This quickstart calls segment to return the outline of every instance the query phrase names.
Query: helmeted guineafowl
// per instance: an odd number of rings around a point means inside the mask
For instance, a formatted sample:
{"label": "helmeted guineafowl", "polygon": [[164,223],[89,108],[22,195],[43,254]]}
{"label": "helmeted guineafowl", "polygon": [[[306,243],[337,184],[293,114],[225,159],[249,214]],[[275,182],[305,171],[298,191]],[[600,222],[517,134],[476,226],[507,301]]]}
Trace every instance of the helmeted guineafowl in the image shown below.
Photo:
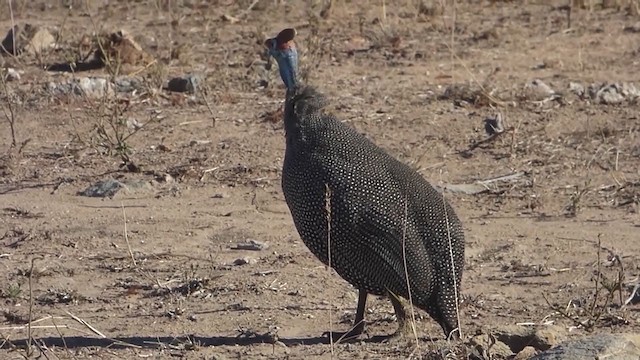
{"label": "helmeted guineafowl", "polygon": [[364,332],[364,314],[367,294],[388,295],[393,304],[400,325],[396,335],[406,335],[408,330],[404,309],[399,297],[411,300],[413,304],[424,310],[441,325],[447,337],[458,335],[458,300],[464,260],[464,237],[461,223],[451,207],[435,189],[415,171],[324,110],[326,98],[313,88],[299,83],[297,75],[298,57],[294,42],[295,29],[285,29],[274,38],[268,39],[265,43],[271,56],[276,59],[282,79],[287,88],[284,115],[284,126],[286,133],[286,149],[283,168],[282,189],[296,228],[302,240],[316,257],[336,270],[338,274],[360,291],[354,327],[342,337],[354,337]]}

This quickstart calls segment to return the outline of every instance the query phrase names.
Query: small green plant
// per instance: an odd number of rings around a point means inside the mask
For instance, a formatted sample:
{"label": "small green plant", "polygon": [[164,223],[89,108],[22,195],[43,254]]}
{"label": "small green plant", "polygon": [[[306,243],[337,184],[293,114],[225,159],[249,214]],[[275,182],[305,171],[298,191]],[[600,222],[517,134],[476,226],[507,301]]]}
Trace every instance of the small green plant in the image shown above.
{"label": "small green plant", "polygon": [[2,290],[2,298],[7,299],[12,301],[16,301],[21,295],[22,294],[22,290],[20,284],[16,283],[10,283],[6,288]]}
{"label": "small green plant", "polygon": [[132,150],[128,142],[129,138],[135,134],[141,127],[137,126],[132,130],[129,129],[125,115],[128,109],[128,104],[120,104],[117,100],[105,95],[95,108],[90,109],[91,114],[88,115],[95,120],[89,142],[98,152],[111,156],[118,156],[126,166],[132,162],[130,157]]}

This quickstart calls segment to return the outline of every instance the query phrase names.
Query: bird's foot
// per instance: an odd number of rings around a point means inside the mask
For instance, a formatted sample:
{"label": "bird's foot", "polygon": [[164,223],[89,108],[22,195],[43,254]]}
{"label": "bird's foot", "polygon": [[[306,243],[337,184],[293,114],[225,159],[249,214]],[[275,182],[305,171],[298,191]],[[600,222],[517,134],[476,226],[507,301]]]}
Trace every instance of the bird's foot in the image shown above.
{"label": "bird's foot", "polygon": [[392,303],[398,323],[398,329],[384,340],[386,342],[391,342],[406,341],[410,343],[414,342],[417,338],[417,336],[413,322],[407,313],[406,308],[408,305],[405,300],[388,290],[388,295]]}
{"label": "bird's foot", "polygon": [[358,339],[365,333],[364,329],[364,325],[360,325],[354,327],[346,332],[324,332],[322,335],[331,339],[332,338],[334,343],[345,342],[353,341]]}
{"label": "bird's foot", "polygon": [[397,330],[392,334],[387,336],[383,341],[385,343],[402,343],[407,342],[405,343],[411,344],[416,341],[417,335],[412,325],[411,321],[404,320],[399,322],[399,326]]}

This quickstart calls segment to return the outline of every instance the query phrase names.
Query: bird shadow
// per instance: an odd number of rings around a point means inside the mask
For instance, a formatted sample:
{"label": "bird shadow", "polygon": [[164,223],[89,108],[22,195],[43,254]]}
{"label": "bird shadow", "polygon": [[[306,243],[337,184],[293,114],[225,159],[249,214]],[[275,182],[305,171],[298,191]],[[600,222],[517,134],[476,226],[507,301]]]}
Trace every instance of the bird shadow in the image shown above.
{"label": "bird shadow", "polygon": [[[71,349],[88,347],[118,349],[131,348],[148,348],[185,347],[190,344],[207,347],[214,346],[245,346],[261,344],[283,344],[287,347],[309,345],[330,345],[330,340],[327,336],[307,337],[274,338],[262,335],[250,336],[214,336],[210,337],[190,336],[175,337],[159,336],[139,336],[104,338],[99,338],[82,336],[56,337],[38,337],[33,339],[31,343],[49,347],[58,347]],[[339,343],[358,342],[373,343],[381,343],[391,338],[384,335],[349,341],[343,341]],[[28,338],[11,340],[11,343],[0,344],[0,349],[10,347],[27,348]]]}
{"label": "bird shadow", "polygon": [[105,66],[103,62],[99,60],[90,60],[92,61],[69,63],[70,62],[65,62],[49,64],[44,68],[48,71],[55,72],[72,72],[72,73],[88,71],[100,69]]}

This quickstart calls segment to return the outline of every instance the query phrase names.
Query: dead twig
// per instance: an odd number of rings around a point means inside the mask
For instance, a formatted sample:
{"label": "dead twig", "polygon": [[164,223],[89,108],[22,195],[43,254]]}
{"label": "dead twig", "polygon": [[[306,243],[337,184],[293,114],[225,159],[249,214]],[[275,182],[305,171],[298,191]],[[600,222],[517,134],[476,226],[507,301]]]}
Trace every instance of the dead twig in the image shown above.
{"label": "dead twig", "polygon": [[92,332],[102,338],[108,338],[104,334],[89,324],[89,323],[73,314],[66,310],[65,309],[65,313],[71,317],[71,318],[87,328]]}
{"label": "dead twig", "polygon": [[127,246],[128,252],[132,261],[133,266],[137,268],[137,263],[134,256],[129,240],[128,236],[127,225],[127,221],[125,209],[123,202],[121,205],[123,214],[124,232],[124,238]]}
{"label": "dead twig", "polygon": [[[331,219],[332,221],[331,212],[331,203],[332,191],[328,184],[325,184],[325,204],[327,227],[327,248],[328,264],[328,268],[331,269]],[[334,353],[333,325],[332,320],[332,304],[330,304],[329,309],[329,325],[330,329],[329,334],[331,353],[331,357],[333,358],[335,354]]]}
{"label": "dead twig", "polygon": [[29,357],[33,354],[32,349],[32,336],[33,302],[33,293],[32,282],[35,262],[36,260],[43,259],[43,257],[34,257],[31,261],[31,265],[29,273],[28,283],[29,295],[29,302],[28,321],[27,327],[28,331],[27,352],[27,356]]}

